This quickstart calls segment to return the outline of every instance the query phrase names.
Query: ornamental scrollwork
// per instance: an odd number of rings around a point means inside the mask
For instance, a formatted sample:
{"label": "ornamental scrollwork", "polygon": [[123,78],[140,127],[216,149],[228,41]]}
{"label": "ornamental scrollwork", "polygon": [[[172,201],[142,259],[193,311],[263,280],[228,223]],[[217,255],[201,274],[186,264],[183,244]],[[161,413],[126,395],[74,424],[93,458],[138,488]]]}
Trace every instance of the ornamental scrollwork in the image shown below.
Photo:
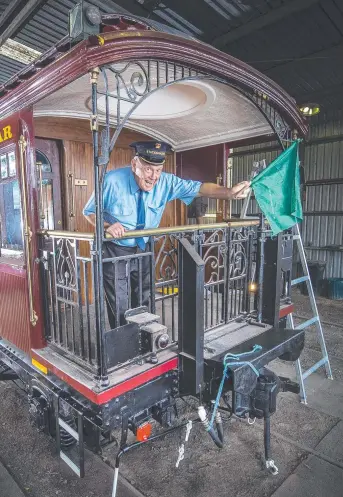
{"label": "ornamental scrollwork", "polygon": [[[116,84],[116,91],[110,93],[110,96],[120,100],[124,100],[135,103],[142,97],[150,92],[150,80],[147,71],[142,63],[138,62],[128,62],[122,69],[115,65],[108,66],[109,71],[115,76]],[[137,70],[133,70],[130,76],[131,68],[137,68]]]}
{"label": "ornamental scrollwork", "polygon": [[58,239],[56,243],[57,247],[56,254],[56,280],[57,284],[72,288],[76,288],[76,280],[75,257],[75,249],[76,245],[74,240],[74,242],[68,239]]}
{"label": "ornamental scrollwork", "polygon": [[156,278],[157,282],[169,281],[169,280],[177,278],[178,275],[177,270],[177,242],[173,236],[164,235],[159,237],[156,237],[154,241],[155,245],[155,256]]}

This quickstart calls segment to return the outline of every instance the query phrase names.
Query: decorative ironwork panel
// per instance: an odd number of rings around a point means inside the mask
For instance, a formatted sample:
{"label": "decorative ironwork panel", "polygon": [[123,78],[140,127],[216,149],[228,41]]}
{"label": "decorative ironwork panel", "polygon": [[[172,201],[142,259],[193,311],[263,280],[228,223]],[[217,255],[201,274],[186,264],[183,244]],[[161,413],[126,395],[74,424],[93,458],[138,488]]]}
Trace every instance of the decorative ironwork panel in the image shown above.
{"label": "decorative ironwork panel", "polygon": [[81,242],[75,238],[60,238],[51,236],[45,246],[49,246],[49,250],[42,250],[42,277],[44,285],[44,299],[46,338],[51,345],[64,354],[69,355],[71,359],[93,370],[97,362],[96,343],[96,333],[94,317],[95,313],[95,305],[92,300],[94,274],[93,273],[93,263],[90,257],[80,256],[80,243],[87,244],[87,242]]}
{"label": "decorative ironwork panel", "polygon": [[[148,61],[131,61],[127,63],[110,64],[101,67],[101,77],[98,83],[95,96],[97,100],[97,112],[105,117],[106,126],[102,133],[101,146],[102,154],[99,158],[99,164],[104,165],[108,164],[109,156],[123,127],[134,111],[147,97],[157,90],[177,82],[202,79],[206,76],[186,66],[166,62],[146,60]],[[116,128],[111,137],[111,128],[114,124]]]}
{"label": "decorative ironwork panel", "polygon": [[258,92],[254,92],[251,99],[258,107],[264,115],[270,124],[272,128],[275,132],[279,139],[280,143],[292,141],[292,133],[293,131],[287,123],[280,113],[266,95],[262,94]]}

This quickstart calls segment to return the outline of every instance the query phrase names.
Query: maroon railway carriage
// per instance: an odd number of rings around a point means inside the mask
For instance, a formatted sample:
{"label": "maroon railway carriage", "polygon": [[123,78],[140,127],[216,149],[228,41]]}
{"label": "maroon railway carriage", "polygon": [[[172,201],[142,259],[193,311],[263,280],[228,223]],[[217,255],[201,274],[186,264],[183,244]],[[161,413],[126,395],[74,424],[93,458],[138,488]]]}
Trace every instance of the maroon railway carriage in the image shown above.
{"label": "maroon railway carriage", "polygon": [[[276,139],[282,148],[307,131],[294,102],[279,86],[249,66],[205,44],[151,22],[120,15],[103,16],[98,34],[77,43],[67,37],[0,88],[0,208],[1,230],[0,275],[0,359],[2,380],[19,377],[27,387],[31,417],[38,427],[55,437],[60,455],[81,477],[84,473],[83,443],[96,451],[112,441],[114,430],[121,429],[121,453],[149,439],[152,419],[169,431],[180,425],[177,420],[176,399],[190,395],[199,400],[199,418],[219,448],[224,442],[219,410],[213,424],[209,421],[223,372],[223,360],[226,353],[239,354],[247,364],[231,365],[229,378],[224,384],[220,408],[240,416],[257,416],[266,418],[266,465],[275,472],[269,453],[269,415],[274,412],[276,392],[283,388],[297,389],[269,372],[263,367],[276,357],[298,358],[303,344],[303,332],[285,329],[285,316],[290,313],[291,235],[287,233],[271,238],[262,218],[228,219],[229,202],[218,202],[204,224],[187,224],[185,208],[175,201],[168,206],[158,229],[143,232],[150,237],[149,251],[124,260],[128,268],[147,257],[151,268],[150,307],[131,309],[130,291],[127,296],[126,325],[110,329],[105,308],[102,271],[104,235],[101,197],[103,176],[106,170],[130,164],[130,142],[141,139],[153,139],[170,142],[175,153],[168,155],[165,171],[203,181],[216,181],[219,176],[225,186],[230,186],[227,162],[230,147]],[[82,208],[95,187],[97,231],[93,233],[82,215]],[[127,430],[133,431],[138,441],[133,445],[127,445]],[[136,237],[140,232],[128,232],[125,237]]]}

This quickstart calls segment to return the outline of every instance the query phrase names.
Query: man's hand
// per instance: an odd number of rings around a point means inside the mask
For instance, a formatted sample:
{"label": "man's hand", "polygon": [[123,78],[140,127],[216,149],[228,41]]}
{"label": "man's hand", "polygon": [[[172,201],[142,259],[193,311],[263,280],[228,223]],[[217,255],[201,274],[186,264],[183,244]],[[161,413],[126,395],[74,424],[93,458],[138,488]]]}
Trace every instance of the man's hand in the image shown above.
{"label": "man's hand", "polygon": [[115,223],[111,225],[106,228],[106,232],[108,232],[114,238],[119,238],[123,236],[125,232],[125,228],[118,222]]}
{"label": "man's hand", "polygon": [[242,199],[246,198],[249,192],[250,188],[250,182],[246,181],[239,183],[231,188],[231,198],[234,199]]}

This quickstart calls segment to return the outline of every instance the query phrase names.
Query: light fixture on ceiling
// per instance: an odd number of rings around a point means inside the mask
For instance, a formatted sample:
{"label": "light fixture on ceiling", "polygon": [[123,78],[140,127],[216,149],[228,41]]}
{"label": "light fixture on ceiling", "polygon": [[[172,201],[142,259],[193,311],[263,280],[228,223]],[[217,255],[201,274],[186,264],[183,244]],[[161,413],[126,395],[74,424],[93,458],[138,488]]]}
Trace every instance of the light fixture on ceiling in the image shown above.
{"label": "light fixture on ceiling", "polygon": [[24,64],[30,64],[40,56],[42,53],[25,45],[15,41],[11,39],[7,39],[4,44],[0,48],[0,54],[4,56],[20,62]]}
{"label": "light fixture on ceiling", "polygon": [[299,108],[300,113],[304,116],[307,117],[312,117],[316,115],[320,112],[320,108],[319,104],[315,103],[304,103],[306,104],[302,104]]}

